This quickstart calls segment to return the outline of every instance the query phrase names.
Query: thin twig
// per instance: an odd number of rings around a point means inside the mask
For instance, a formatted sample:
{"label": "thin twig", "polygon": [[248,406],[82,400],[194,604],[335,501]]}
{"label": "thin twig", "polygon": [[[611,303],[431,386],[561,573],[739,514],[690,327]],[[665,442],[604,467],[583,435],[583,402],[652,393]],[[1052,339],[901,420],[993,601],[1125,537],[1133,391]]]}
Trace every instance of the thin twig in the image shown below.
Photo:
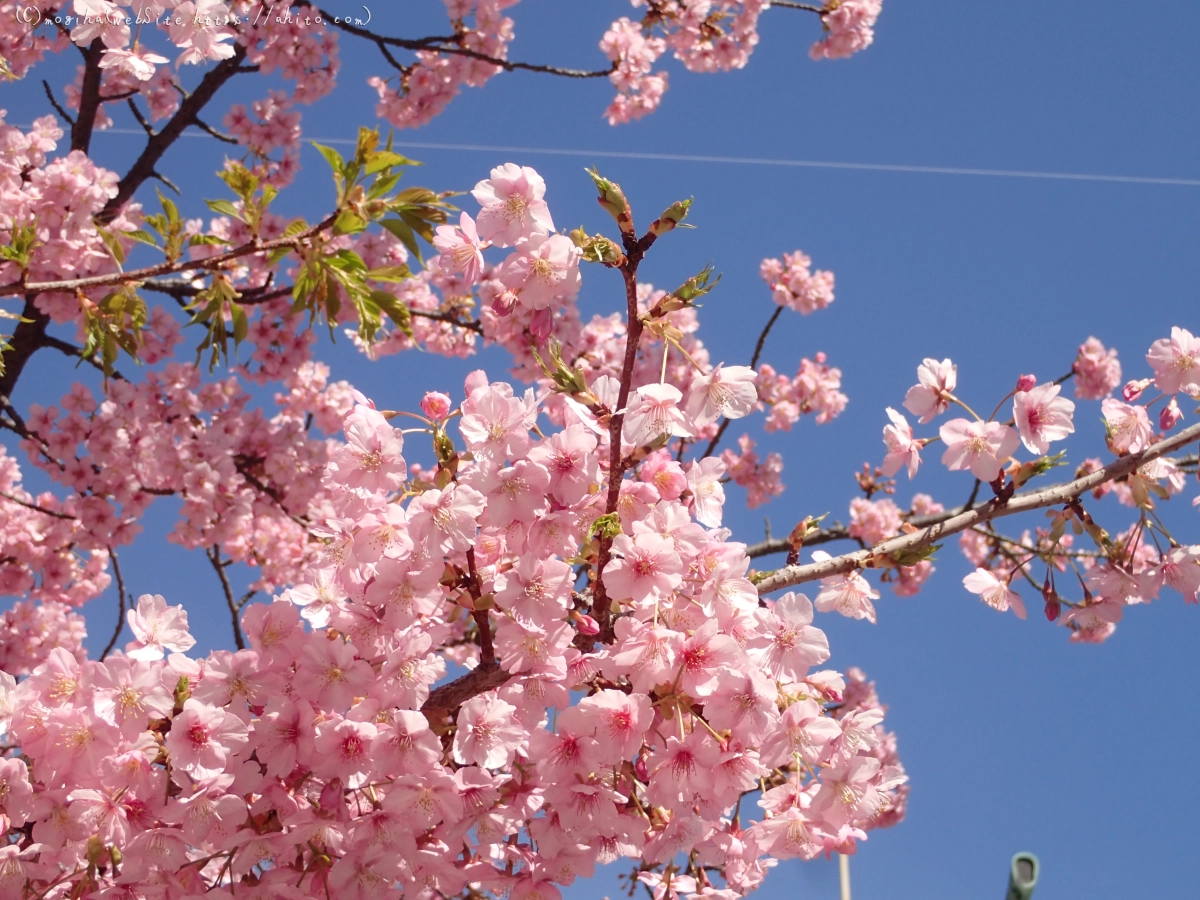
{"label": "thin twig", "polygon": [[47,98],[58,115],[73,128],[75,124],[75,119],[69,115],[56,99],[50,86],[46,80],[42,80],[42,82]]}
{"label": "thin twig", "polygon": [[824,6],[818,6],[797,2],[794,0],[771,0],[770,5],[772,7],[786,8],[812,12],[821,15],[823,15],[829,11]]}
{"label": "thin twig", "polygon": [[118,614],[116,626],[113,635],[101,654],[99,658],[102,662],[115,646],[125,624],[126,598],[126,590],[117,555],[112,547],[107,547],[112,560],[114,573],[118,588]]}
{"label": "thin twig", "polygon": [[72,515],[46,508],[32,502],[23,500],[7,492],[0,491],[0,497],[18,505],[44,514],[50,516],[66,520],[77,521],[77,517]]}
{"label": "thin twig", "polygon": [[127,104],[135,119],[143,129],[149,136],[154,136],[155,132],[150,122],[146,119],[138,108],[132,96],[127,99]]}
{"label": "thin twig", "polygon": [[193,125],[194,125],[212,136],[223,142],[235,145],[239,144],[238,139],[229,135],[219,131],[202,120],[197,116],[193,116]]}
{"label": "thin twig", "polygon": [[206,555],[220,580],[231,616],[235,642],[236,647],[240,650],[245,649],[246,645],[238,617],[239,610],[233,595],[233,591],[225,570],[230,563],[221,561],[219,545],[215,545],[210,549],[206,550]]}

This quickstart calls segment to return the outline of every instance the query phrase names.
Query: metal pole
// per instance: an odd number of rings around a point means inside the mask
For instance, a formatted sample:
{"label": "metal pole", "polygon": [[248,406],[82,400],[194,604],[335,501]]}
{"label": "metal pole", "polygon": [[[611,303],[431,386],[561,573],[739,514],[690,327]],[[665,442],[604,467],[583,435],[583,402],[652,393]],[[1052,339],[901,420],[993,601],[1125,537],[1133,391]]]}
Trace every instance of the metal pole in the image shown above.
{"label": "metal pole", "polygon": [[1032,896],[1038,880],[1040,869],[1040,864],[1037,856],[1027,852],[1021,852],[1014,855],[1011,860],[1008,887],[1005,900],[1029,900]]}
{"label": "metal pole", "polygon": [[840,894],[840,900],[851,900],[851,894],[849,864],[849,856],[844,854],[838,854],[839,858]]}

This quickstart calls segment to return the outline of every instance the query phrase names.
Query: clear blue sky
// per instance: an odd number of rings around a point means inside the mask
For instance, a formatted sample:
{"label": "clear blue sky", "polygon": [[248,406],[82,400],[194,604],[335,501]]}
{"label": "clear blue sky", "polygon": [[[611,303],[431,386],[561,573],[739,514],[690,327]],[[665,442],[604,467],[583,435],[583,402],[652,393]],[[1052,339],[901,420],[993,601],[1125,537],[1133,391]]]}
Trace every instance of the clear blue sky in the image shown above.
{"label": "clear blue sky", "polygon": [[[784,316],[764,357],[782,371],[821,349],[842,369],[851,406],[836,422],[763,438],[760,448],[785,452],[787,494],[764,509],[747,514],[732,489],[729,520],[748,541],[761,537],[764,513],[780,534],[808,513],[845,517],[854,468],[882,456],[883,407],[899,405],[922,356],[955,358],[962,396],[988,407],[1025,371],[1049,379],[1067,371],[1077,345],[1092,333],[1120,350],[1128,378],[1142,375],[1144,350],[1174,323],[1197,330],[1199,187],[615,159],[605,150],[1197,178],[1200,7],[1186,4],[887,2],[872,48],[849,61],[812,63],[805,54],[818,29],[810,15],[776,9],[765,15],[762,41],[746,71],[724,76],[695,76],[670,63],[672,84],[659,114],[615,130],[600,119],[611,88],[518,73],[466,92],[433,124],[401,141],[595,150],[590,157],[411,149],[425,164],[413,180],[440,189],[468,189],[494,165],[513,160],[543,172],[559,227],[607,228],[581,169],[591,163],[622,184],[644,223],[673,199],[695,195],[694,231],[673,234],[642,268],[644,278],[670,288],[711,260],[726,277],[704,308],[702,336],[717,360],[742,364],[772,306],[756,272],[760,258],[800,247],[838,276],[836,304],[812,317]],[[825,616],[837,667],[861,666],[877,681],[913,784],[907,822],[871,836],[852,863],[855,898],[1002,897],[1009,856],[1022,848],[1039,853],[1044,867],[1037,898],[1194,897],[1200,876],[1199,772],[1188,762],[1200,737],[1196,641],[1200,611],[1172,596],[1128,614],[1114,639],[1100,647],[1073,647],[1034,610],[1027,623],[996,615],[959,586],[967,566],[953,546],[945,548],[934,581],[916,598],[882,598],[877,626]],[[156,506],[143,539],[124,555],[134,592],[155,591],[188,606],[203,647],[228,645],[218,589],[207,563],[157,539],[175,520],[167,503]],[[525,0],[515,8],[514,59],[602,67],[595,45],[608,21],[631,12],[626,3]],[[368,365],[343,343],[322,351],[336,371],[388,407],[410,404],[429,386],[460,390],[463,365],[421,355]],[[372,49],[344,40],[342,87],[334,99],[304,113],[310,136],[348,137],[373,119],[373,93],[361,81],[380,67]],[[193,216],[202,196],[216,196],[221,147],[199,139],[181,142],[163,166],[189,193]],[[760,897],[836,897],[836,865],[792,862],[775,869]],[[74,59],[35,71],[28,82],[0,89],[11,123],[45,112],[39,77],[59,85],[73,73]],[[434,32],[443,21],[438,3],[410,0],[373,13],[382,30],[405,36]],[[74,375],[45,353],[33,361],[19,389],[19,404],[57,400]],[[306,150],[309,180],[286,201],[290,210],[315,215],[329,196],[324,164]],[[971,485],[930,465],[913,487],[902,481],[898,501],[921,489],[960,503]],[[586,271],[583,301],[593,309],[615,308],[619,296],[612,272]],[[1100,447],[1099,410],[1095,404],[1078,409],[1074,462]],[[117,167],[140,146],[137,136],[101,135],[93,142],[96,158]],[[97,648],[110,633],[113,597],[89,605]],[[566,892],[577,899],[619,893],[612,873]],[[1176,503],[1180,538],[1200,541],[1200,515]],[[1103,506],[1106,521],[1123,527],[1125,510]],[[490,373],[502,375],[503,359],[484,354]]]}

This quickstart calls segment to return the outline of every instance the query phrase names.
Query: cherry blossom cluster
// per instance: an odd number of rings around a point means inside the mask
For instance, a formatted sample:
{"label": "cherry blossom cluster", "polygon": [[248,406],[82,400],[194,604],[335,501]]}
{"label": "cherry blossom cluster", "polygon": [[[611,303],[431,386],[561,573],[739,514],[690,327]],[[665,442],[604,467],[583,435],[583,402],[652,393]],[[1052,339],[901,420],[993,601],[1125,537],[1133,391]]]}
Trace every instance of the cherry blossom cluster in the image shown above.
{"label": "cherry blossom cluster", "polygon": [[792,253],[784,253],[782,262],[777,258],[764,259],[760,266],[760,274],[771,290],[775,302],[806,315],[816,310],[827,308],[834,299],[834,273],[826,270],[811,271],[811,258],[798,250]]}
{"label": "cherry blossom cluster", "polygon": [[826,0],[821,18],[826,33],[822,40],[815,43],[810,49],[810,56],[815,60],[845,58],[870,46],[874,40],[874,26],[882,10],[883,0]]}
{"label": "cherry blossom cluster", "polygon": [[[377,116],[400,128],[415,128],[426,124],[443,111],[447,104],[459,94],[463,86],[481,87],[503,69],[493,61],[507,60],[508,46],[514,37],[513,20],[502,13],[519,0],[444,0],[455,34],[455,47],[469,54],[432,50],[418,50],[415,62],[403,68],[393,80],[374,76],[368,81],[378,94]],[[472,17],[472,25],[468,26],[465,20]]]}
{"label": "cherry blossom cluster", "polygon": [[[1121,379],[1118,357],[1093,337],[1082,345],[1071,373],[1055,382],[1040,383],[1035,376],[1025,374],[987,420],[983,420],[957,396],[957,368],[951,360],[926,359],[918,369],[918,383],[907,391],[903,407],[925,425],[957,405],[973,417],[954,417],[940,426],[937,438],[917,438],[904,415],[889,407],[890,424],[883,429],[887,454],[880,471],[887,477],[904,469],[914,478],[921,461],[921,451],[936,440],[944,445],[942,461],[950,471],[969,471],[980,483],[990,485],[999,504],[1007,502],[1015,489],[1058,463],[1061,455],[1049,457],[1051,446],[1075,432],[1075,403],[1062,395],[1062,383],[1074,377],[1076,398],[1099,400],[1108,450],[1118,458],[1145,453],[1168,436],[1183,419],[1178,397],[1200,399],[1200,339],[1176,326],[1169,337],[1155,341],[1145,356],[1154,376],[1126,383],[1119,399],[1109,396]],[[1099,526],[1077,498],[1052,515],[1050,526],[1009,539],[988,525],[962,533],[959,544],[976,571],[964,578],[966,588],[995,609],[1026,617],[1026,605],[1012,586],[1015,579],[1024,579],[1044,597],[1047,617],[1068,627],[1073,641],[1098,642],[1111,636],[1125,606],[1152,601],[1165,585],[1181,593],[1187,602],[1197,602],[1200,585],[1200,547],[1179,543],[1157,516],[1147,515],[1157,504],[1184,490],[1186,475],[1175,458],[1160,456],[1137,467],[1119,481],[1107,482],[1093,490],[1096,500],[1110,492],[1139,512],[1139,519],[1113,538]],[[906,521],[930,512],[902,514],[891,500],[852,500],[850,535],[867,545],[876,545],[900,533]],[[1083,598],[1078,602],[1067,601],[1056,591],[1057,576],[1069,572],[1078,580]],[[1080,477],[1104,471],[1101,459],[1088,459],[1077,471]],[[1096,544],[1094,552],[1077,549],[1074,539],[1085,534]],[[1011,418],[1000,422],[996,416],[1011,398]],[[1021,446],[1036,458],[1025,463],[1015,457]],[[1039,560],[1047,565],[1040,585],[1033,568]],[[1156,422],[1151,421],[1149,408],[1161,403]]]}
{"label": "cherry blossom cluster", "polygon": [[[582,422],[534,441],[537,401],[477,372],[467,379],[458,432],[475,459],[440,469],[432,482],[408,482],[403,433],[370,405],[355,405],[325,468],[324,547],[297,585],[243,617],[252,648],[190,660],[186,613],[157,596],[143,595],[127,618],[135,640],[103,662],[85,662],[58,648],[21,683],[4,687],[5,730],[22,751],[6,762],[3,816],[18,841],[6,848],[6,877],[36,890],[154,890],[171,897],[212,888],[224,894],[390,896],[422,886],[449,895],[470,886],[499,894],[551,896],[599,863],[625,856],[663,865],[682,852],[704,859],[688,875],[739,896],[761,882],[768,860],[851,849],[869,829],[902,816],[904,775],[871,688],[816,666],[828,658],[828,645],[803,594],[763,603],[748,580],[744,548],[695,520],[720,520],[719,465],[690,464],[683,489],[654,473],[632,482],[604,579],[618,611],[612,636],[600,642],[566,560],[586,553],[598,512],[598,436]],[[435,685],[449,667],[465,666],[476,691],[458,706],[442,706]],[[423,403],[435,443],[446,447],[449,398],[438,394]],[[739,804],[762,780],[769,784],[756,822]]]}

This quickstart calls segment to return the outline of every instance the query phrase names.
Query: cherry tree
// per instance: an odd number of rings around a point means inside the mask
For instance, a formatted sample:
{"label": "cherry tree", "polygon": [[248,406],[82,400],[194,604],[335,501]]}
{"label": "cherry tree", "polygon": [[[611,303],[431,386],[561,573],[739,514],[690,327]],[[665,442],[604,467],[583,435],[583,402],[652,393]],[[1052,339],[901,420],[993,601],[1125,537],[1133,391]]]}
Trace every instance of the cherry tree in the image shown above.
{"label": "cherry tree", "polygon": [[[1186,489],[1200,427],[1183,419],[1200,392],[1200,339],[1180,326],[1150,345],[1126,382],[1117,353],[1090,337],[1052,382],[1014,372],[1007,397],[977,397],[949,359],[925,359],[881,418],[882,436],[843,526],[798,513],[789,536],[747,545],[722,524],[727,491],[754,507],[782,493],[780,455],[760,456],[749,433],[722,447],[732,421],[762,414],[767,433],[835,419],[846,405],[839,371],[820,353],[778,370],[762,359],[780,316],[822,314],[835,300],[835,279],[799,250],[761,262],[767,319],[747,364],[714,363],[699,335],[698,301],[718,285],[711,267],[667,291],[638,278],[647,255],[686,252],[687,199],[650,218],[597,170],[556,192],[591,190],[613,221],[606,234],[556,229],[544,178],[518,160],[491,167],[464,197],[404,183],[410,164],[378,130],[362,129],[351,154],[318,145],[331,174],[304,173],[306,186],[328,190],[326,213],[314,221],[277,215],[271,204],[299,176],[300,106],[335,90],[339,33],[376,49],[391,75],[372,79],[381,117],[400,129],[429,122],[462,90],[514,69],[610,80],[618,93],[605,114],[614,125],[650,113],[664,100],[666,52],[695,73],[745,67],[769,6],[819,17],[813,59],[843,58],[870,45],[881,0],[831,0],[823,6],[751,0],[640,0],[599,39],[608,66],[591,72],[508,60],[511,0],[447,0],[448,35],[400,39],[302,2],[268,11],[243,2],[0,4],[0,53],[10,77],[30,79],[47,54],[80,53],[76,83],[44,92],[54,112],[24,128],[0,123],[0,311],[15,323],[0,360],[0,424],[13,438],[0,453],[0,585],[16,599],[0,630],[0,821],[0,897],[485,897],[549,900],[600,864],[626,860],[629,882],[658,898],[744,896],[779,859],[853,853],[870,831],[902,820],[909,784],[874,685],[861,670],[833,671],[818,612],[874,621],[882,587],[913,596],[934,573],[932,553],[953,538],[974,567],[961,591],[1023,619],[1031,602],[1073,642],[1105,641],[1128,608],[1170,593],[1198,602],[1200,547],[1173,535],[1159,508]],[[507,380],[476,368],[459,384],[429,384],[418,409],[383,409],[318,361],[324,327],[379,364],[416,372],[415,349],[463,359],[492,344],[512,360]],[[138,540],[145,512],[163,496],[182,502],[169,542],[204,553],[215,575],[212,596],[128,596],[119,553]],[[188,127],[237,146],[204,213],[150,190]],[[50,407],[21,402],[26,362],[45,350],[96,370]],[[92,136],[120,111],[144,126],[147,140],[122,173],[103,169],[88,156]],[[965,502],[948,506],[922,493],[904,510],[890,498],[898,473],[917,479],[923,461],[962,473]],[[223,85],[248,73],[277,73],[295,85],[210,121]],[[1105,445],[1071,471],[1055,446],[1074,433],[1079,403],[1105,420]],[[227,612],[234,648],[195,657],[187,613]],[[87,624],[106,634],[111,610],[77,611],[116,583],[118,607],[112,638],[96,660],[83,650]],[[587,320],[576,302],[585,277],[614,302]],[[23,465],[55,487],[35,494],[23,486]],[[235,563],[255,572],[245,594],[229,578]]]}

